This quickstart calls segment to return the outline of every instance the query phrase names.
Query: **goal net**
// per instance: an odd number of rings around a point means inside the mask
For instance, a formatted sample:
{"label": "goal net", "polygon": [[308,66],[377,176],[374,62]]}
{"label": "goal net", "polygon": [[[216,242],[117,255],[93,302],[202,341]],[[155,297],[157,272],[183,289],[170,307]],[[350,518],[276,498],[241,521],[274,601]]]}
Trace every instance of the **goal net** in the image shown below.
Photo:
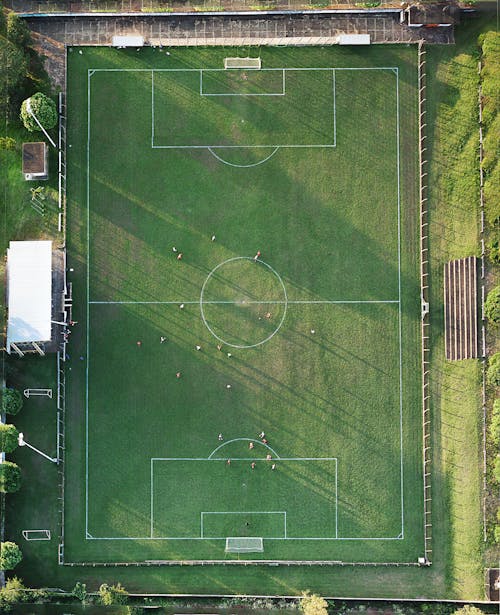
{"label": "goal net", "polygon": [[228,57],[224,59],[224,69],[261,69],[261,57],[256,58],[244,57],[246,58],[238,57]]}
{"label": "goal net", "polygon": [[240,553],[259,552],[263,552],[263,539],[260,537],[226,537],[226,543],[225,552],[230,553]]}
{"label": "goal net", "polygon": [[51,540],[51,534],[50,530],[36,529],[38,530],[22,530],[22,534],[26,541],[44,540]]}

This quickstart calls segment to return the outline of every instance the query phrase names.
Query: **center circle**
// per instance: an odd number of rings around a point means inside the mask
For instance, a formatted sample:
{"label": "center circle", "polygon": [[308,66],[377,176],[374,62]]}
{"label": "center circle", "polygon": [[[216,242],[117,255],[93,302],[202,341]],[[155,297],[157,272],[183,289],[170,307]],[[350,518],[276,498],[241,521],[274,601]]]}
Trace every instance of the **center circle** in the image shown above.
{"label": "center circle", "polygon": [[280,329],[286,316],[288,298],[283,281],[279,275],[270,265],[258,258],[242,256],[231,258],[217,265],[208,275],[202,287],[200,297],[200,309],[203,322],[214,337],[222,343],[233,348],[254,348],[270,340]]}

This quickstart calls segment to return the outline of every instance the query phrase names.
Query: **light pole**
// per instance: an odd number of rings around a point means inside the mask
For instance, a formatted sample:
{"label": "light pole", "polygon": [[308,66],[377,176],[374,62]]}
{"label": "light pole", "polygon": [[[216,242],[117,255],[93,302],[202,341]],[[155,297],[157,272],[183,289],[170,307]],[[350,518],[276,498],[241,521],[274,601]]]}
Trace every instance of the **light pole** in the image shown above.
{"label": "light pole", "polygon": [[58,459],[56,458],[52,458],[35,447],[25,441],[24,436],[24,435],[21,431],[18,436],[18,442],[19,446],[26,446],[39,454],[48,460],[54,463],[58,463]]}
{"label": "light pole", "polygon": [[49,135],[44,128],[34,113],[31,106],[31,98],[26,99],[26,109],[31,116],[32,116],[39,127],[53,146],[53,147],[57,148],[56,144]]}

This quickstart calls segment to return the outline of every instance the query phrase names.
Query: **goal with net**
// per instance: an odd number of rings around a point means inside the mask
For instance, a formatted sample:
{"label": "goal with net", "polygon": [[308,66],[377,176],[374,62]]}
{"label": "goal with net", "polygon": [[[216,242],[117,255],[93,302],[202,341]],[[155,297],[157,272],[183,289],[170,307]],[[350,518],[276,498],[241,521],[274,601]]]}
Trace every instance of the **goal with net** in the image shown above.
{"label": "goal with net", "polygon": [[225,552],[230,553],[240,553],[263,552],[263,539],[260,537],[228,537],[226,540]]}
{"label": "goal with net", "polygon": [[22,530],[22,534],[25,540],[30,541],[38,541],[51,540],[51,534],[50,530],[42,529],[37,529],[33,530]]}
{"label": "goal with net", "polygon": [[224,59],[224,69],[261,69],[261,57],[256,58],[244,57],[246,58],[238,57],[228,57]]}

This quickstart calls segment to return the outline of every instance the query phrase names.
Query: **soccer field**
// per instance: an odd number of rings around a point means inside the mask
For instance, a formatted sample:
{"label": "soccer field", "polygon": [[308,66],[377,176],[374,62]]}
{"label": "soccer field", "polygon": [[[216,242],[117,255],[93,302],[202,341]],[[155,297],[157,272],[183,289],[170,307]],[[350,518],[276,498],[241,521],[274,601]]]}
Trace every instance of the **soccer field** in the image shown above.
{"label": "soccer field", "polygon": [[[132,562],[178,560],[315,560],[357,562],[415,562],[423,553],[423,511],[420,341],[419,337],[418,210],[416,203],[416,49],[388,47],[357,51],[329,48],[249,50],[248,55],[262,57],[262,70],[224,69],[224,57],[247,55],[239,49],[116,50],[88,48],[68,50],[68,264],[73,290],[75,328],[67,362],[65,498],[65,560],[69,562]],[[261,537],[263,552],[225,553],[226,538]]]}

